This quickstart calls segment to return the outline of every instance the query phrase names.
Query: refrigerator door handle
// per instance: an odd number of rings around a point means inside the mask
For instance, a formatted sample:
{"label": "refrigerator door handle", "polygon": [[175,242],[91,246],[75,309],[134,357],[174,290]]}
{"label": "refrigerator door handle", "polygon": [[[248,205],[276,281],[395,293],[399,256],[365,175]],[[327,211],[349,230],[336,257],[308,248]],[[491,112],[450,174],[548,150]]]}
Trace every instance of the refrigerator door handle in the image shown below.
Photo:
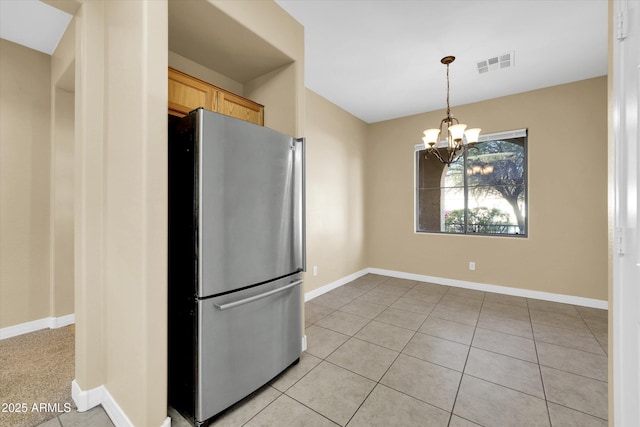
{"label": "refrigerator door handle", "polygon": [[225,304],[214,304],[215,308],[220,310],[224,310],[249,303],[269,296],[283,291],[296,286],[304,282],[302,280],[298,280],[287,285],[264,293],[240,300]]}
{"label": "refrigerator door handle", "polygon": [[305,162],[306,138],[294,138],[297,147],[294,151],[295,164],[294,177],[295,184],[299,190],[296,194],[296,198],[294,208],[296,221],[294,234],[297,234],[294,245],[298,249],[296,252],[299,258],[299,267],[306,272],[306,181]]}

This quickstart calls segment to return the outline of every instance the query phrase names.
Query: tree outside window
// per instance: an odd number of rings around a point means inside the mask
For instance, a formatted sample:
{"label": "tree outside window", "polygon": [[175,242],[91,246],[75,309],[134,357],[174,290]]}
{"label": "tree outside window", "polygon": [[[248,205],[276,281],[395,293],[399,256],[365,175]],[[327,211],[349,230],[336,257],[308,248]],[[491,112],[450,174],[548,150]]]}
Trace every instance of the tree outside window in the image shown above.
{"label": "tree outside window", "polygon": [[522,136],[490,139],[477,143],[449,166],[444,165],[432,156],[427,155],[425,150],[416,151],[416,231],[421,232],[515,236],[527,236],[527,140],[526,131],[522,131]]}

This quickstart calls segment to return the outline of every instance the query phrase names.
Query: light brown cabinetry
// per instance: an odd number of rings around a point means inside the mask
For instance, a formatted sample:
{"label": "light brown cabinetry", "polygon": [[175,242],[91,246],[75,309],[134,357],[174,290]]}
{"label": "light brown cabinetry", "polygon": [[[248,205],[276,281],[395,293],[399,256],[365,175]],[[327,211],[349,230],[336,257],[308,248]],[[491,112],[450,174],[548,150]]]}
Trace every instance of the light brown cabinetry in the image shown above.
{"label": "light brown cabinetry", "polygon": [[168,104],[169,114],[182,117],[189,112],[199,107],[214,111],[217,107],[217,92],[215,87],[204,82],[173,69],[169,68],[168,73]]}
{"label": "light brown cabinetry", "polygon": [[168,72],[168,114],[181,117],[199,107],[264,126],[264,106],[188,75],[169,67]]}

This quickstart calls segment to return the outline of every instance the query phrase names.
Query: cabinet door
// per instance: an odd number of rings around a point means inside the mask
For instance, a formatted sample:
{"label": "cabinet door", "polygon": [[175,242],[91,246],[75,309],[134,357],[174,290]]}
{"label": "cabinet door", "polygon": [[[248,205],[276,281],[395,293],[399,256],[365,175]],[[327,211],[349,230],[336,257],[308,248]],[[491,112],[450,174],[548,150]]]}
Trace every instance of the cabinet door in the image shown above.
{"label": "cabinet door", "polygon": [[168,69],[168,100],[169,114],[179,116],[183,116],[189,112],[199,107],[202,107],[208,110],[215,111],[217,107],[217,91],[215,87],[207,84],[199,80],[172,69]]}
{"label": "cabinet door", "polygon": [[264,107],[261,105],[234,94],[221,90],[219,93],[219,109],[214,111],[230,116],[260,125],[264,125]]}

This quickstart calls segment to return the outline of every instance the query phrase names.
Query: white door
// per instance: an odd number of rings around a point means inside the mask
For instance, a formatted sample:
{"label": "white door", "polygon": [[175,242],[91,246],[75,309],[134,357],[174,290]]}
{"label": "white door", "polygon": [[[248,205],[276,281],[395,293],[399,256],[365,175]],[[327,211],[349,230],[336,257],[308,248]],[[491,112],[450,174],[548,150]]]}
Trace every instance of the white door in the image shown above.
{"label": "white door", "polygon": [[640,223],[638,212],[640,177],[638,171],[639,154],[640,80],[640,0],[614,0],[613,80],[614,84],[613,116],[614,138],[614,231],[615,235],[613,261],[613,355],[613,376],[614,426],[640,426],[640,239],[639,235]]}

